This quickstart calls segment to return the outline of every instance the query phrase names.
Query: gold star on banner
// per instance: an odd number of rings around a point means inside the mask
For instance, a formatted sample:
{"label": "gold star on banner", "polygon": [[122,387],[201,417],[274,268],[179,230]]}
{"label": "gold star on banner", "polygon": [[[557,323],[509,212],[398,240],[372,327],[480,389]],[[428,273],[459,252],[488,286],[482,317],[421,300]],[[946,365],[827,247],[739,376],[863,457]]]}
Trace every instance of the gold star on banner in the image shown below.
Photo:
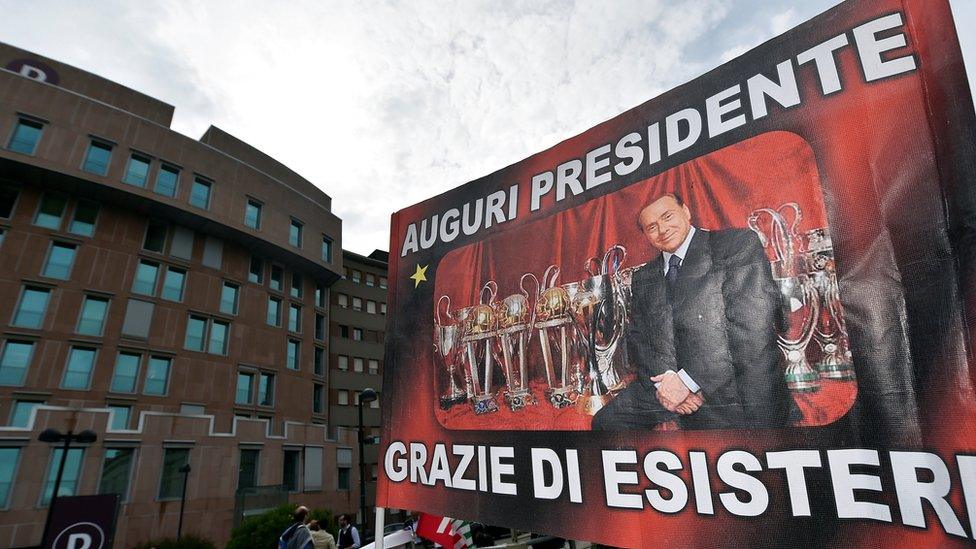
{"label": "gold star on banner", "polygon": [[422,267],[418,264],[417,264],[415,273],[409,278],[415,281],[415,288],[417,288],[421,282],[428,281],[425,274],[429,264]]}

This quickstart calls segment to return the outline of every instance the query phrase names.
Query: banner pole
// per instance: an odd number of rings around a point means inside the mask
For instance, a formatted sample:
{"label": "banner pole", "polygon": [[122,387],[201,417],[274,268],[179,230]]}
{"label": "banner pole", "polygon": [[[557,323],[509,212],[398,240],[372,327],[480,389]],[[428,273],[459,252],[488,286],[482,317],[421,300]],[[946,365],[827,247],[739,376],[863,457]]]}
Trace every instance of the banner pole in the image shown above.
{"label": "banner pole", "polygon": [[374,549],[384,549],[384,544],[385,512],[385,508],[379,507],[375,507],[374,528]]}

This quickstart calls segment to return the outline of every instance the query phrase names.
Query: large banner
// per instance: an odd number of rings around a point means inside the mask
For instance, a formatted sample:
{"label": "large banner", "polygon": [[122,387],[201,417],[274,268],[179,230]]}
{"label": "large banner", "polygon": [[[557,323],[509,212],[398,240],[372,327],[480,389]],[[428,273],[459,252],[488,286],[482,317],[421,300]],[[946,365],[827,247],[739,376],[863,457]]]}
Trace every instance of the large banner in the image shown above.
{"label": "large banner", "polygon": [[530,158],[397,213],[392,217],[390,304],[383,405],[382,471],[376,504],[620,546],[929,544],[973,541],[976,524],[976,410],[972,338],[976,333],[976,231],[976,121],[948,3],[942,0],[849,1],[694,80]]}

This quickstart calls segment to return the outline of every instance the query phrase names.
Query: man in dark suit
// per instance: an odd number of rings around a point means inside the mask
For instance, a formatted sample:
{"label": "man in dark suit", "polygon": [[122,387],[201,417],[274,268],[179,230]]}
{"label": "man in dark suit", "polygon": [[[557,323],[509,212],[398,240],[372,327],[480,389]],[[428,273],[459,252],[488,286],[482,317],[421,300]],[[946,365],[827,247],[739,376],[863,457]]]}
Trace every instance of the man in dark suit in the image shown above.
{"label": "man in dark suit", "polygon": [[633,298],[627,338],[629,357],[637,369],[637,378],[594,417],[593,430],[628,430],[647,429],[675,418],[683,429],[782,427],[787,424],[791,401],[784,379],[775,331],[780,317],[779,293],[759,237],[746,228],[711,231],[694,228],[690,211],[676,194],[665,194],[653,201],[639,213],[638,224],[648,242],[663,253],[634,273],[632,288]]}

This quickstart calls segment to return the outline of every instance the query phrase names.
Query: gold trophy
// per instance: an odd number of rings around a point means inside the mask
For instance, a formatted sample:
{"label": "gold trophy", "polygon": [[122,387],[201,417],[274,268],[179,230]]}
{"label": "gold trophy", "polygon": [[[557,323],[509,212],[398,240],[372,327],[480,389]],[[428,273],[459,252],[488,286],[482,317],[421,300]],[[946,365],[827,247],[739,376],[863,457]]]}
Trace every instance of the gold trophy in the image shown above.
{"label": "gold trophy", "polygon": [[496,334],[497,322],[495,311],[491,305],[497,294],[497,284],[493,281],[488,281],[481,290],[481,304],[467,308],[464,312],[464,327],[461,339],[465,352],[466,375],[470,381],[470,393],[475,413],[480,414],[498,411],[493,383],[494,357],[492,341]]}
{"label": "gold trophy", "polygon": [[536,302],[533,328],[539,340],[547,384],[546,397],[550,404],[557,409],[567,407],[576,403],[578,397],[583,390],[584,378],[579,341],[574,329],[570,298],[566,289],[556,285],[560,269],[552,264],[544,273],[539,295]]}
{"label": "gold trophy", "polygon": [[[816,328],[820,310],[820,300],[812,279],[803,263],[802,243],[795,232],[803,216],[797,203],[785,203],[777,209],[761,208],[752,212],[748,219],[749,226],[759,237],[764,247],[773,251],[772,271],[773,277],[779,287],[786,324],[778,335],[778,344],[786,360],[785,378],[790,389],[799,392],[819,391],[819,375],[810,365],[806,355],[807,348]],[[770,221],[767,229],[761,226],[760,219],[769,216]],[[792,223],[788,223],[784,213],[792,211]]]}
{"label": "gold trophy", "polygon": [[[463,380],[459,379],[461,373],[461,354],[462,350],[461,337],[461,325],[450,311],[451,301],[447,295],[442,295],[435,306],[435,355],[437,359],[442,380],[445,373],[447,378],[440,384],[443,391],[440,397],[440,407],[445,410],[467,400],[467,393],[462,387]],[[440,313],[442,303],[447,303],[443,322]]]}
{"label": "gold trophy", "polygon": [[516,411],[537,402],[528,385],[528,341],[531,334],[532,309],[529,303],[529,293],[523,285],[527,277],[535,280],[537,291],[540,284],[534,275],[527,273],[519,280],[522,293],[509,295],[494,305],[497,322],[496,337],[498,360],[502,365],[506,380],[505,401],[512,411]]}

